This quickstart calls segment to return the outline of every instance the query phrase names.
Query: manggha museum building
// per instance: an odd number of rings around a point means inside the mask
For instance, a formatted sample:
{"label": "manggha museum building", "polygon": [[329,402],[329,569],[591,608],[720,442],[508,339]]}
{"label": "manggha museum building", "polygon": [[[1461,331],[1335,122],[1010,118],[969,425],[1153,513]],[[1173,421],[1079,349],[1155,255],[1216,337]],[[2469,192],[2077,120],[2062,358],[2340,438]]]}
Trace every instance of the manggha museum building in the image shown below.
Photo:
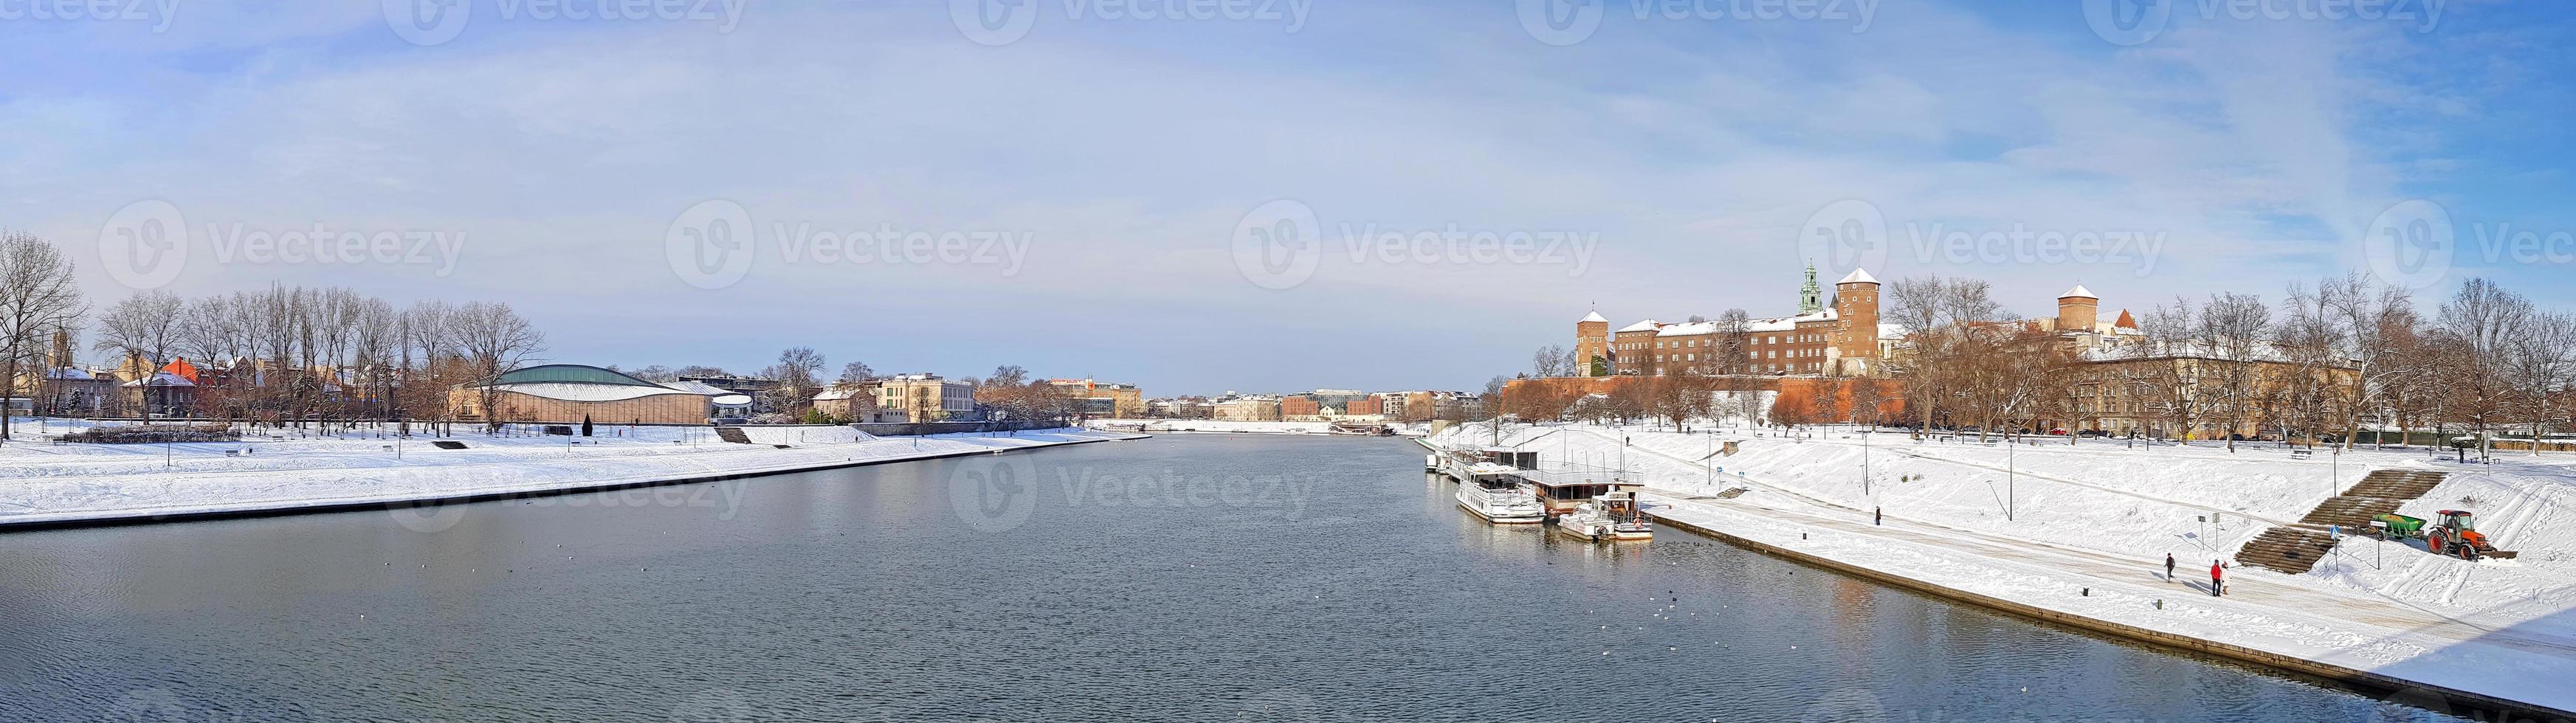
{"label": "manggha museum building", "polygon": [[450,403],[459,420],[531,423],[577,423],[587,419],[602,424],[702,424],[708,420],[713,399],[709,394],[657,384],[604,368],[583,365],[557,364],[521,368],[504,374],[487,384],[465,384],[451,390]]}

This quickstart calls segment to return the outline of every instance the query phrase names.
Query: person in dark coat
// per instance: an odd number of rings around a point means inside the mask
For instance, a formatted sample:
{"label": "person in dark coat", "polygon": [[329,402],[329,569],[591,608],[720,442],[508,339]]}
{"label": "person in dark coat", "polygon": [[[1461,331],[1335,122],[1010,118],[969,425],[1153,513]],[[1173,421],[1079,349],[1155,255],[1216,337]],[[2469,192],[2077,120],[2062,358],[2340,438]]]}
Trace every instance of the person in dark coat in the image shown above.
{"label": "person in dark coat", "polygon": [[1883,509],[1874,507],[1874,525],[1883,525]]}
{"label": "person in dark coat", "polygon": [[2166,577],[2169,583],[2174,581],[2176,561],[2172,554],[2168,553],[2165,562]]}

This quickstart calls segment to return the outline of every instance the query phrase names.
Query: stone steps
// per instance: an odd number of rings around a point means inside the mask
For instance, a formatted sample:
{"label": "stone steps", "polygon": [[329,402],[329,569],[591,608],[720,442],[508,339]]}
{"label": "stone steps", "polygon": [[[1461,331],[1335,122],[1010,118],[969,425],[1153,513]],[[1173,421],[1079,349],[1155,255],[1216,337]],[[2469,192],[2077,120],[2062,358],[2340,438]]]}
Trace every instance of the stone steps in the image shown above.
{"label": "stone steps", "polygon": [[2237,564],[2255,566],[2291,574],[2300,574],[2310,571],[2319,559],[2329,553],[2334,543],[2326,533],[2320,530],[2291,526],[2278,526],[2266,530],[2240,548],[2236,555]]}
{"label": "stone steps", "polygon": [[2237,551],[2237,562],[2296,575],[2307,572],[2334,546],[2326,527],[2339,525],[2346,535],[2367,534],[2370,522],[2379,515],[2393,513],[2405,503],[2432,491],[2447,474],[2431,470],[2383,470],[2373,471],[2344,493],[2323,501],[2293,525],[2279,526],[2264,531]]}
{"label": "stone steps", "polygon": [[721,441],[742,444],[751,444],[752,442],[742,429],[733,427],[718,427],[714,430]]}

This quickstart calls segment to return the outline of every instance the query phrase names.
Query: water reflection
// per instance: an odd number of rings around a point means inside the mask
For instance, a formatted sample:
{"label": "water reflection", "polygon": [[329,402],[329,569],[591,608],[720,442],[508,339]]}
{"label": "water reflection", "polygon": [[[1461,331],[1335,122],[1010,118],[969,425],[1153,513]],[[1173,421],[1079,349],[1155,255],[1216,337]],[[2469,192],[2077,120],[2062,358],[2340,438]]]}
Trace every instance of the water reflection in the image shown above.
{"label": "water reflection", "polygon": [[[517,501],[470,505],[452,528],[425,534],[382,514],[352,514],[9,535],[0,562],[0,720],[76,720],[169,704],[197,720],[617,720],[736,715],[761,719],[1234,720],[1247,715],[1312,720],[1980,720],[2046,718],[2170,720],[2361,720],[2379,711],[2373,699],[2252,670],[2101,641],[1816,571],[1672,530],[1647,545],[1582,543],[1532,525],[1492,526],[1456,508],[1447,483],[1417,474],[1418,448],[1388,440],[1195,437],[1069,448],[1024,456],[1033,510],[1015,526],[966,525],[949,487],[974,459],[884,466],[748,481],[733,504],[708,507]],[[1116,480],[1115,495],[1084,480]]]}

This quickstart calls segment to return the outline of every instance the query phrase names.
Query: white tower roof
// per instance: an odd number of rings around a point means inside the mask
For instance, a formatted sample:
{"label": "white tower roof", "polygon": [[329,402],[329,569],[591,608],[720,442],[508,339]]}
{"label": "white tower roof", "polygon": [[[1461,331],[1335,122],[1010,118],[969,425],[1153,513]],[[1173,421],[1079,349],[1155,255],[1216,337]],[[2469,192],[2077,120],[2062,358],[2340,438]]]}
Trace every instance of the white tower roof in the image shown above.
{"label": "white tower roof", "polygon": [[2069,298],[2085,298],[2098,300],[2097,296],[2091,292],[2085,287],[2079,283],[2068,291],[2060,295],[2060,299]]}
{"label": "white tower roof", "polygon": [[1856,267],[1852,272],[1841,279],[1837,284],[1861,283],[1878,284],[1878,281],[1863,269]]}
{"label": "white tower roof", "polygon": [[1608,321],[1594,310],[1578,322],[1581,323],[1605,323]]}

